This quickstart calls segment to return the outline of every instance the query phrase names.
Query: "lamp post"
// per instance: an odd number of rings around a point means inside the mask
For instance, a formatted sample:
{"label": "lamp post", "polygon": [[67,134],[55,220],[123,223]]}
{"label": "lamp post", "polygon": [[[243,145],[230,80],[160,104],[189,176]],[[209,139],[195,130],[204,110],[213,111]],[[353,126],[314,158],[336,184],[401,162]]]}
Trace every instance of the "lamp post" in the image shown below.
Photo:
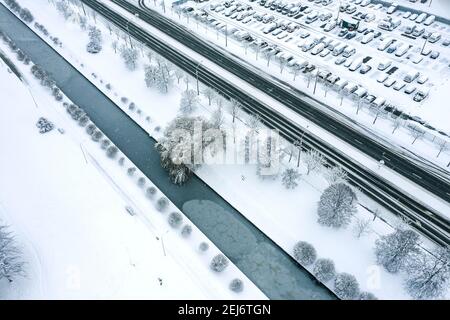
{"label": "lamp post", "polygon": [[197,95],[201,94],[199,92],[199,78],[198,69],[201,65],[203,61],[202,59],[197,65],[195,69],[196,79]]}

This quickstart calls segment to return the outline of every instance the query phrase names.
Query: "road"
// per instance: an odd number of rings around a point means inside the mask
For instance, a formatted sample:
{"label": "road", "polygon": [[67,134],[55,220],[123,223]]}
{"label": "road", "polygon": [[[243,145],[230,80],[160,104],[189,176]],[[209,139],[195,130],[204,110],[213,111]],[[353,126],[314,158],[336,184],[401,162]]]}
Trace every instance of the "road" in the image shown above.
{"label": "road", "polygon": [[[216,75],[181,52],[170,47],[105,5],[92,0],[81,0],[126,32],[128,28],[131,35],[193,76],[198,72],[199,78],[226,96],[238,99],[248,112],[259,114],[263,122],[271,128],[279,129],[282,136],[290,141],[303,140],[303,148],[308,149],[313,148],[321,152],[327,159],[330,164],[339,164],[348,172],[350,182],[359,188],[389,210],[410,220],[413,226],[424,235],[439,244],[450,244],[450,225],[448,219],[419,201],[402,192],[392,183],[374,174],[353,161],[343,153],[305,131],[280,114],[272,110],[267,106],[249,96],[248,94]],[[313,122],[326,129],[331,127],[335,128],[332,133],[377,159],[384,153],[385,163],[407,177],[448,201],[450,200],[450,188],[448,182],[443,180],[385,147],[378,142],[370,139],[312,106],[305,103],[300,92],[291,93],[250,70],[216,49],[204,43],[185,29],[152,11],[137,7],[124,0],[111,0],[133,14],[138,13],[141,19],[163,31],[182,43],[244,79],[251,79],[249,82]]]}

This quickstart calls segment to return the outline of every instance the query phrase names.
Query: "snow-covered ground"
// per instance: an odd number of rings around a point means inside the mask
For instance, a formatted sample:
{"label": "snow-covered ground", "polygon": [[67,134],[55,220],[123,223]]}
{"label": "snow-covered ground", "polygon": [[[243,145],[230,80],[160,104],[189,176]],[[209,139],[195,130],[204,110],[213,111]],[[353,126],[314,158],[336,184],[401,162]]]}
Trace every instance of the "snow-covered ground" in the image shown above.
{"label": "snow-covered ground", "polygon": [[[209,260],[220,251],[211,243],[209,251],[201,253],[198,249],[199,243],[208,240],[194,225],[191,237],[184,239],[178,231],[170,228],[165,220],[167,216],[158,212],[134,181],[127,176],[125,170],[106,156],[95,142],[88,138],[83,129],[73,122],[58,102],[34,80],[27,67],[19,67],[25,78],[24,84],[8,69],[4,62],[0,59],[0,95],[4,102],[0,110],[0,146],[3,154],[0,165],[0,223],[9,225],[23,250],[26,263],[26,277],[12,283],[0,282],[0,299],[184,299],[265,299],[264,295],[233,265],[219,275],[209,269]],[[45,134],[39,134],[35,121],[42,116],[55,123],[55,130]],[[227,288],[232,278],[241,278],[244,282],[244,292],[236,295]],[[1,43],[0,47],[14,62],[14,55]],[[130,206],[137,215],[131,216],[125,208]],[[63,129],[64,133],[59,132],[56,128]]]}
{"label": "snow-covered ground", "polygon": [[[446,120],[448,111],[444,102],[448,99],[450,72],[448,67],[450,48],[441,45],[442,41],[450,37],[450,27],[441,23],[437,23],[425,28],[442,33],[442,39],[435,44],[427,43],[427,49],[441,52],[437,61],[426,57],[418,64],[411,62],[419,55],[423,45],[422,39],[412,40],[401,35],[408,21],[392,32],[388,32],[377,28],[378,22],[387,15],[384,11],[376,10],[377,19],[369,23],[360,23],[368,28],[382,31],[385,37],[392,36],[400,43],[406,43],[412,46],[404,57],[397,57],[392,53],[382,52],[376,49],[381,37],[366,45],[360,43],[362,36],[359,32],[353,40],[346,40],[337,36],[339,27],[330,32],[324,32],[319,26],[326,23],[319,20],[311,24],[305,24],[304,17],[298,20],[260,6],[255,2],[237,1],[251,6],[259,13],[273,14],[279,21],[286,20],[299,25],[300,29],[280,40],[275,36],[262,32],[267,25],[254,19],[246,24],[224,15],[225,10],[218,12],[209,10],[210,4],[218,4],[224,1],[216,0],[199,5],[189,1],[183,5],[206,10],[209,16],[227,25],[227,30],[231,33],[235,27],[271,44],[275,44],[285,52],[293,55],[297,60],[305,60],[313,64],[321,71],[328,71],[366,90],[377,97],[383,97],[389,103],[411,116],[417,116],[426,121],[431,126],[448,134],[449,128]],[[448,138],[413,121],[402,122],[399,130],[393,130],[393,121],[389,114],[378,113],[378,109],[361,102],[362,107],[357,113],[358,99],[352,95],[345,96],[342,105],[339,91],[335,89],[325,89],[319,81],[317,90],[314,89],[314,76],[311,81],[301,73],[294,80],[289,67],[285,66],[281,74],[278,59],[272,56],[269,66],[262,52],[256,53],[252,45],[247,49],[231,35],[225,40],[224,29],[217,31],[212,25],[196,21],[193,16],[189,18],[183,15],[179,16],[169,9],[171,1],[167,2],[166,16],[182,24],[209,41],[224,48],[232,54],[248,62],[258,68],[284,81],[328,105],[330,111],[352,120],[364,130],[376,135],[385,141],[426,159],[439,165],[449,171],[450,153],[446,150],[436,157],[439,152],[439,145],[445,141],[450,145]],[[373,68],[366,74],[360,74],[358,70],[352,72],[343,65],[335,65],[336,58],[330,54],[323,58],[318,55],[313,55],[309,52],[302,52],[298,46],[314,37],[324,36],[328,39],[345,43],[356,48],[356,54],[346,60],[352,61],[372,57],[366,64]],[[429,97],[419,103],[413,101],[412,97],[415,93],[409,95],[403,92],[406,86],[397,92],[393,87],[387,87],[376,80],[386,72],[377,70],[378,64],[387,59],[393,63],[386,71],[396,66],[398,70],[389,77],[402,84],[404,76],[415,69],[430,79],[422,85],[415,82],[411,85],[419,90],[430,91]],[[407,124],[426,132],[423,138],[412,143],[411,131]],[[325,7],[307,3],[321,12],[336,13],[337,2]],[[145,1],[148,7],[163,13],[163,8],[151,1]],[[306,32],[312,33],[307,39],[301,39],[300,34]],[[361,8],[365,10],[373,11],[373,9]],[[378,117],[374,125],[375,116]]]}
{"label": "snow-covered ground", "polygon": [[[377,218],[372,225],[370,234],[360,239],[355,238],[351,229],[335,231],[319,226],[316,221],[316,203],[326,183],[320,174],[305,175],[303,163],[300,169],[304,175],[297,190],[287,191],[281,186],[280,181],[261,181],[256,178],[254,166],[204,166],[197,174],[288,252],[291,252],[294,243],[299,240],[308,241],[316,247],[319,256],[332,258],[335,262],[338,270],[353,273],[359,281],[362,289],[374,292],[379,298],[396,299],[408,298],[402,287],[403,275],[394,276],[374,265],[373,245],[376,238],[391,231],[391,227]],[[170,95],[162,95],[145,87],[142,69],[142,57],[138,71],[131,73],[127,71],[118,55],[114,54],[107,30],[99,24],[105,37],[103,52],[97,55],[89,55],[85,53],[86,38],[80,37],[80,28],[74,24],[66,23],[53,9],[44,4],[40,6],[31,1],[23,0],[24,5],[31,9],[38,19],[51,16],[46,23],[46,27],[63,41],[63,48],[58,50],[74,65],[78,67],[95,84],[114,99],[138,123],[152,135],[158,135],[154,130],[155,126],[164,126],[177,114],[179,97],[184,85],[173,88]],[[120,96],[126,96],[143,110],[141,115],[129,111],[120,101]],[[197,113],[207,116],[213,109],[203,100],[202,108]],[[358,217],[370,219],[374,216],[360,205]],[[362,197],[361,203],[373,209],[377,206]],[[110,81],[113,91],[109,92],[103,86]],[[383,217],[392,222],[392,216],[387,213]],[[150,125],[145,119],[147,115],[153,119]],[[95,79],[91,76],[92,71],[98,75]],[[150,105],[148,101],[155,102]],[[80,67],[81,62],[85,67]]]}

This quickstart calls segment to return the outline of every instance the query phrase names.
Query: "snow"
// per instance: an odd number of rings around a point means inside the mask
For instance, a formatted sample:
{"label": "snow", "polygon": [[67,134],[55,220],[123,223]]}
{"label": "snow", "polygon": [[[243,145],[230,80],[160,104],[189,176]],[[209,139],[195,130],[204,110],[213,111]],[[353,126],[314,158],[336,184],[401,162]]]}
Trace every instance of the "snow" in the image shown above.
{"label": "snow", "polygon": [[[317,223],[316,206],[322,190],[326,187],[326,183],[320,174],[305,175],[305,167],[301,166],[302,179],[297,189],[288,191],[284,189],[279,181],[261,181],[255,176],[255,166],[221,165],[203,166],[197,173],[200,177],[285,250],[291,254],[294,243],[300,240],[313,243],[320,257],[330,258],[335,261],[338,272],[348,272],[354,274],[360,283],[362,289],[371,291],[381,299],[409,299],[402,287],[403,275],[391,275],[374,264],[373,245],[378,236],[392,231],[391,227],[380,219],[376,219],[371,225],[371,234],[356,240],[350,228],[346,230],[334,230],[322,227]],[[62,18],[57,16],[53,8],[44,5],[38,6],[30,1],[23,0],[37,17],[52,17],[46,21],[46,27],[61,38],[64,44],[63,48],[57,50],[76,66],[83,62],[84,67],[79,69],[95,84],[102,89],[99,79],[111,81],[113,92],[104,91],[138,123],[153,136],[158,137],[158,133],[154,131],[156,126],[164,126],[177,114],[179,97],[184,85],[173,88],[170,95],[161,95],[150,89],[146,88],[143,79],[143,72],[128,72],[121,61],[108,44],[107,31],[101,26],[106,39],[102,53],[97,56],[88,55],[83,52],[87,40],[79,36],[79,29],[73,24],[64,22]],[[249,94],[258,98],[299,124],[339,149],[344,151],[362,164],[415,195],[423,201],[444,212],[448,212],[448,205],[436,199],[386,168],[378,168],[378,163],[301,118],[278,102],[259,92],[244,82],[186,48],[176,43],[173,39],[142,23],[143,27],[173,46],[186,53],[204,65],[245,89]],[[139,116],[127,110],[119,101],[124,92],[133,101],[143,109],[143,115]],[[364,208],[369,207],[373,210],[378,207],[361,195],[358,216],[372,219],[373,215]],[[213,109],[204,102],[198,114],[209,114]],[[383,218],[394,224],[392,215],[383,211]],[[149,114],[153,120],[150,124],[143,119]],[[94,71],[99,76],[95,79],[90,75]],[[285,163],[287,167],[295,164]]]}
{"label": "snow", "polygon": [[[209,261],[218,250],[212,243],[208,252],[201,254],[197,249],[199,242],[208,240],[195,226],[190,239],[181,238],[179,233],[169,228],[164,217],[146,199],[134,182],[91,141],[80,127],[73,123],[57,102],[33,80],[29,71],[23,72],[29,83],[22,83],[0,62],[0,95],[4,100],[0,118],[0,145],[4,155],[0,161],[0,221],[9,225],[17,236],[17,240],[24,249],[27,277],[19,280],[10,285],[0,281],[0,299],[210,299],[231,299],[242,298],[263,299],[264,295],[233,265],[219,276],[209,269]],[[66,133],[62,134],[56,130],[45,134],[39,134],[35,124],[40,116],[45,116],[59,128],[63,128]],[[232,293],[228,288],[228,284],[235,276],[244,279],[245,291],[239,294]],[[138,214],[133,217],[124,208],[131,205]]]}

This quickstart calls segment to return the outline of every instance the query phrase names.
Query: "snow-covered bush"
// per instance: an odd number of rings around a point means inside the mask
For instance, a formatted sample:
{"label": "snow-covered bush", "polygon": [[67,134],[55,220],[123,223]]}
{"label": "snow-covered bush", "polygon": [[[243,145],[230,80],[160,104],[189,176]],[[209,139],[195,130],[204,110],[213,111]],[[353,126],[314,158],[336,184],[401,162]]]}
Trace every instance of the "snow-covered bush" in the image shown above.
{"label": "snow-covered bush", "polygon": [[60,89],[56,87],[55,86],[52,90],[52,94],[56,101],[62,101],[63,99],[63,95]]}
{"label": "snow-covered bush", "polygon": [[191,235],[193,228],[192,230],[192,226],[188,225],[185,225],[181,230],[181,235],[185,238],[189,237]]}
{"label": "snow-covered bush", "polygon": [[6,279],[10,282],[12,282],[17,278],[25,275],[24,263],[21,251],[17,245],[12,233],[8,231],[6,226],[0,225],[0,280]]}
{"label": "snow-covered bush", "polygon": [[146,189],[146,196],[149,198],[153,198],[157,192],[157,189],[155,187],[151,186]]}
{"label": "snow-covered bush", "polygon": [[408,261],[408,259],[419,252],[419,235],[415,232],[409,229],[401,228],[390,234],[385,235],[376,240],[375,245],[375,252],[377,263],[383,266],[388,272],[395,273],[405,267]]}
{"label": "snow-covered bush", "polygon": [[92,140],[96,142],[98,142],[102,139],[103,135],[104,134],[100,131],[99,130],[95,131],[92,135]]}
{"label": "snow-covered bush", "polygon": [[205,242],[201,242],[199,245],[199,250],[202,252],[204,252],[208,250],[209,248],[209,244]]}
{"label": "snow-covered bush", "polygon": [[78,124],[83,127],[84,127],[88,124],[90,120],[88,116],[86,115],[79,117]]}
{"label": "snow-covered bush", "polygon": [[164,135],[155,146],[161,157],[161,166],[168,171],[170,177],[173,183],[181,185],[187,181],[192,174],[192,172],[198,168],[203,160],[203,154],[209,145],[213,143],[213,139],[209,139],[209,135],[199,134],[193,131],[195,127],[201,129],[203,133],[212,128],[212,124],[200,117],[191,117],[179,116],[170,122],[164,132]]}
{"label": "snow-covered bush", "polygon": [[162,212],[163,211],[169,206],[169,200],[167,198],[163,197],[162,197],[157,200],[156,205],[157,210]]}
{"label": "snow-covered bush", "polygon": [[167,220],[168,220],[169,225],[173,228],[178,228],[181,224],[183,220],[183,216],[178,212],[171,212],[169,215]]}
{"label": "snow-covered bush", "polygon": [[130,111],[134,111],[136,108],[136,106],[134,102],[131,102],[128,107]]}
{"label": "snow-covered bush", "polygon": [[358,298],[360,293],[359,284],[354,276],[347,273],[339,273],[336,277],[334,284],[334,291],[339,298],[345,300],[353,300]]}
{"label": "snow-covered bush", "polygon": [[31,13],[28,9],[24,8],[22,8],[18,2],[14,0],[5,0],[6,5],[14,12],[19,15],[21,19],[25,21],[27,23],[31,23],[34,19],[33,15]]}
{"label": "snow-covered bush", "polygon": [[86,47],[87,52],[94,54],[99,53],[102,49],[102,35],[100,29],[96,28],[95,26],[91,26],[90,28],[89,26],[89,38],[90,40]]}
{"label": "snow-covered bush", "polygon": [[41,134],[46,133],[54,129],[54,126],[52,122],[51,122],[47,119],[43,117],[40,117],[37,122],[36,125],[39,129],[39,131]]}
{"label": "snow-covered bush", "polygon": [[294,257],[301,265],[306,266],[311,265],[316,260],[317,256],[317,254],[315,249],[310,243],[303,241],[299,241],[294,247],[293,253]]}
{"label": "snow-covered bush", "polygon": [[409,262],[406,267],[407,281],[406,279],[405,286],[407,291],[414,299],[431,299],[442,298],[450,288],[450,246],[445,247],[438,247],[430,254],[420,253],[422,254],[416,254]]}
{"label": "snow-covered bush", "polygon": [[134,167],[130,167],[129,169],[128,167],[127,173],[129,176],[133,176],[137,169]]}
{"label": "snow-covered bush", "polygon": [[30,11],[28,9],[24,8],[22,8],[20,12],[20,15],[21,19],[27,23],[29,23],[33,22],[34,18]]}
{"label": "snow-covered bush", "polygon": [[83,116],[85,115],[85,113],[82,109],[77,106],[73,104],[70,104],[66,110],[71,116],[72,118],[73,119],[77,121]]}
{"label": "snow-covered bush", "polygon": [[243,281],[240,279],[236,278],[232,280],[229,285],[229,289],[234,292],[238,293],[243,291],[244,285]]}
{"label": "snow-covered bush", "polygon": [[118,162],[120,166],[123,166],[125,163],[125,158],[123,157],[121,157]]}
{"label": "snow-covered bush", "polygon": [[313,269],[313,273],[316,278],[321,282],[325,282],[329,281],[335,277],[336,273],[334,262],[330,259],[321,258],[316,261],[316,262]]}
{"label": "snow-covered bush", "polygon": [[340,166],[334,166],[330,168],[329,168],[324,172],[324,176],[328,183],[331,185],[341,182],[346,182],[347,180],[347,174],[345,170]]}
{"label": "snow-covered bush", "polygon": [[138,186],[140,187],[144,187],[146,182],[146,179],[144,177],[140,177],[137,182]]}
{"label": "snow-covered bush", "polygon": [[135,48],[130,48],[124,45],[122,45],[120,49],[120,53],[128,70],[133,71],[137,68],[138,56],[138,52]]}
{"label": "snow-covered bush", "polygon": [[298,182],[297,182],[301,175],[296,169],[288,168],[282,174],[282,183],[286,188],[287,189],[293,189],[297,187],[298,186]]}
{"label": "snow-covered bush", "polygon": [[378,300],[378,299],[373,293],[364,291],[365,292],[361,292],[358,298],[360,300]]}
{"label": "snow-covered bush", "polygon": [[92,124],[90,124],[86,126],[86,130],[87,134],[92,135],[93,135],[97,128],[94,124],[90,123]]}
{"label": "snow-covered bush", "polygon": [[222,254],[218,254],[211,259],[210,267],[211,269],[216,272],[220,272],[224,271],[229,264],[229,260]]}
{"label": "snow-covered bush", "polygon": [[350,186],[344,183],[337,183],[328,187],[321,196],[318,208],[318,222],[323,225],[336,228],[345,227],[350,223],[352,217],[357,211],[356,205],[357,201],[357,196]]}
{"label": "snow-covered bush", "polygon": [[114,159],[117,155],[119,151],[119,149],[115,146],[109,146],[106,152],[106,153],[109,158]]}
{"label": "snow-covered bush", "polygon": [[111,145],[111,142],[107,139],[103,139],[105,140],[102,140],[101,144],[101,148],[105,150]]}

